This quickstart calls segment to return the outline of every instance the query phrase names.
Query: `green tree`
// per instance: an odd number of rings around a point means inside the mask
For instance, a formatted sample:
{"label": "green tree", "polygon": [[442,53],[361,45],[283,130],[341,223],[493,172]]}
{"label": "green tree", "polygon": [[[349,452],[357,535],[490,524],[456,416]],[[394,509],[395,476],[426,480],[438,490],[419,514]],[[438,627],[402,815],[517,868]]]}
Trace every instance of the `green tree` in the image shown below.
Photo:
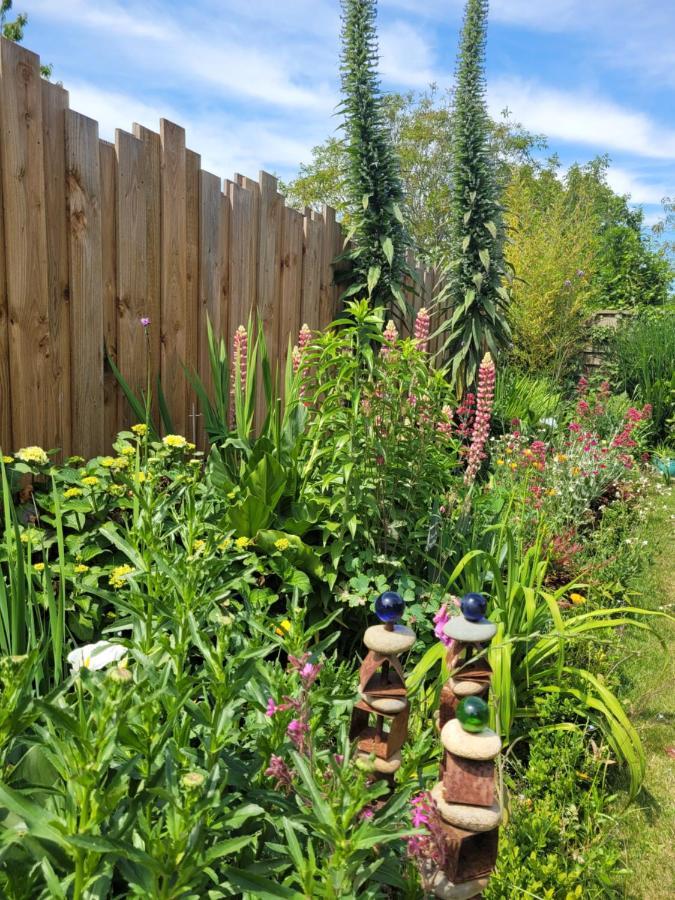
{"label": "green tree", "polygon": [[468,0],[462,30],[456,80],[452,149],[452,184],[448,230],[448,246],[443,271],[444,286],[438,299],[448,315],[443,326],[448,335],[444,345],[450,356],[452,379],[460,390],[474,384],[481,359],[488,349],[495,357],[509,343],[510,333],[506,317],[509,295],[504,283],[505,267],[503,254],[504,230],[496,169],[490,147],[490,130],[485,98],[485,54],[488,7],[488,0]]}
{"label": "green tree", "polygon": [[345,135],[347,160],[345,186],[351,209],[349,237],[351,241],[343,257],[350,261],[349,284],[344,295],[367,294],[373,305],[390,309],[396,306],[405,314],[404,279],[408,272],[405,255],[410,242],[403,224],[402,205],[403,193],[398,164],[385,122],[384,107],[377,71],[376,0],[342,0],[342,39],[341,72],[343,128]]}
{"label": "green tree", "polygon": [[[0,30],[3,37],[13,42],[20,43],[23,41],[25,28],[28,22],[28,16],[24,13],[19,13],[14,21],[7,21],[7,16],[12,11],[13,0],[0,0]],[[41,76],[47,79],[51,77],[53,69],[53,65],[50,64],[41,66]]]}

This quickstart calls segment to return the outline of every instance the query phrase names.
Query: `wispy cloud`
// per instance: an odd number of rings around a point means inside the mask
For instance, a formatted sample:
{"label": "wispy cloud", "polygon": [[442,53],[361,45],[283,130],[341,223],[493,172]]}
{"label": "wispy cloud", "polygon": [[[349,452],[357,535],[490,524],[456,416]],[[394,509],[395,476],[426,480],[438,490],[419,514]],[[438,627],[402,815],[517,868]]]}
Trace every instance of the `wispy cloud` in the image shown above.
{"label": "wispy cloud", "polygon": [[495,115],[506,107],[529,129],[566,142],[630,153],[643,157],[675,159],[675,130],[652,119],[644,113],[623,107],[609,100],[584,92],[567,91],[519,78],[500,78],[490,85],[488,95],[490,108]]}
{"label": "wispy cloud", "polygon": [[404,21],[398,20],[380,29],[380,71],[386,80],[394,85],[407,87],[424,88],[439,78],[438,74],[434,72],[435,56],[433,48],[426,38],[416,28]]}

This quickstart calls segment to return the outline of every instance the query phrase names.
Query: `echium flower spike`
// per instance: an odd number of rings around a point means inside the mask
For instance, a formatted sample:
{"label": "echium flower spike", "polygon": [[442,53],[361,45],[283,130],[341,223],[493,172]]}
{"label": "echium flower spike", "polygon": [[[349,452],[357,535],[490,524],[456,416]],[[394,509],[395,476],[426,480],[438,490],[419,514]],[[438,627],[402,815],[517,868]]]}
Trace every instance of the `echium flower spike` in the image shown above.
{"label": "echium flower spike", "polygon": [[414,336],[418,349],[427,352],[428,348],[430,329],[430,316],[426,308],[422,307],[417,314],[414,327]]}
{"label": "echium flower spike", "polygon": [[383,332],[383,336],[384,342],[381,347],[380,355],[386,359],[391,353],[398,338],[398,332],[393,320],[389,320]]}
{"label": "echium flower spike", "polygon": [[494,395],[496,371],[491,355],[486,353],[478,369],[478,384],[476,410],[468,456],[467,468],[465,473],[464,480],[467,485],[473,483],[482,461],[485,457],[484,449],[488,439]]}

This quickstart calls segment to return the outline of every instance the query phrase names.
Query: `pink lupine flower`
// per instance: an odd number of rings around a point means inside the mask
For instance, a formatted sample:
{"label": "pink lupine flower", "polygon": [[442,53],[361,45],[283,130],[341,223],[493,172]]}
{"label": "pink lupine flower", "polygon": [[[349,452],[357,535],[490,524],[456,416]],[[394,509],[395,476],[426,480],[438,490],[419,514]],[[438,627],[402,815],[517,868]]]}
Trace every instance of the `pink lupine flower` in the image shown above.
{"label": "pink lupine flower", "polygon": [[276,790],[282,790],[287,793],[291,789],[293,774],[282,757],[272,754],[268,768],[264,772],[265,775],[276,780]]}
{"label": "pink lupine flower", "polygon": [[389,320],[383,334],[384,343],[381,345],[380,354],[385,359],[390,355],[398,338],[398,332],[393,321],[394,320]]}
{"label": "pink lupine flower", "polygon": [[272,697],[269,697],[267,703],[266,711],[265,715],[268,717],[273,717],[281,708],[277,705]]}
{"label": "pink lupine flower", "polygon": [[247,373],[247,363],[248,337],[247,332],[244,326],[240,325],[235,333],[233,340],[232,367],[230,395],[231,396],[230,415],[230,421],[231,427],[234,427],[235,415],[235,406],[236,386],[238,382],[242,392],[245,392]]}
{"label": "pink lupine flower", "polygon": [[300,368],[302,361],[302,354],[300,349],[297,344],[292,348],[292,369],[294,374],[297,374]]}
{"label": "pink lupine flower", "polygon": [[306,348],[311,341],[312,337],[312,333],[307,324],[305,323],[300,330],[299,335],[298,342],[298,346],[301,352]]}
{"label": "pink lupine flower", "polygon": [[447,647],[451,647],[453,643],[453,639],[444,634],[444,628],[450,619],[447,609],[447,603],[444,603],[435,615],[433,621],[435,626],[434,633],[437,639]]}
{"label": "pink lupine flower", "polygon": [[494,394],[496,371],[494,363],[490,354],[486,353],[479,367],[476,412],[468,455],[467,467],[464,479],[466,484],[470,484],[474,481],[481,462],[485,457],[484,449],[488,439]]}
{"label": "pink lupine flower", "polygon": [[422,307],[417,314],[414,327],[414,335],[417,346],[421,351],[426,351],[428,347],[430,328],[430,317],[426,308]]}

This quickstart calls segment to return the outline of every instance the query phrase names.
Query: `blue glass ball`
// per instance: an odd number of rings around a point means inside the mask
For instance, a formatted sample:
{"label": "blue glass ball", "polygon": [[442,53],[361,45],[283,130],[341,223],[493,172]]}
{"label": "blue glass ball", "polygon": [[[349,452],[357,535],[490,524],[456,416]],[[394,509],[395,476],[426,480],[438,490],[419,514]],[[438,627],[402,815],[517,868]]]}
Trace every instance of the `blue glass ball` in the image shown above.
{"label": "blue glass ball", "polygon": [[484,596],[479,593],[468,593],[461,598],[460,605],[463,616],[470,622],[479,622],[484,618],[487,610],[487,602]]}
{"label": "blue glass ball", "polygon": [[401,596],[397,593],[392,591],[386,591],[379,596],[375,602],[375,612],[379,620],[386,623],[396,621],[402,617],[405,607],[405,602]]}

